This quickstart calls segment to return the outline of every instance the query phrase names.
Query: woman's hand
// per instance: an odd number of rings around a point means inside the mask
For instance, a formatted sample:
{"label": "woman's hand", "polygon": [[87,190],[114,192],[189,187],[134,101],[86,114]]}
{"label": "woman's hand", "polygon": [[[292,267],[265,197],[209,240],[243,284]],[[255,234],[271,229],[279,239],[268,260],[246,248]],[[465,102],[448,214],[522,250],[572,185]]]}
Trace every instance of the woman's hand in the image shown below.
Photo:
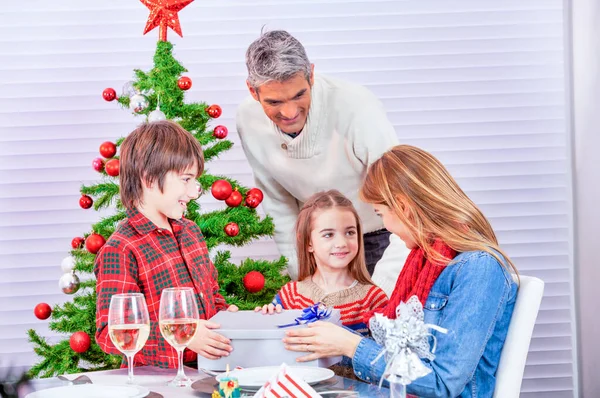
{"label": "woman's hand", "polygon": [[208,359],[218,359],[224,356],[228,356],[233,349],[230,345],[231,341],[227,338],[213,331],[213,329],[217,329],[221,326],[216,323],[204,320],[199,320],[198,329],[193,339],[188,346],[189,349]]}
{"label": "woman's hand", "polygon": [[262,307],[258,306],[259,307],[256,307],[254,311],[257,312],[262,311],[263,314],[269,314],[280,313],[282,312],[282,308],[281,304],[277,304],[276,306],[272,304],[267,304]]}
{"label": "woman's hand", "polygon": [[309,324],[307,328],[290,330],[286,332],[286,336],[283,340],[286,349],[294,351],[310,353],[297,359],[299,363],[314,360],[320,358],[344,355],[348,357],[352,358],[362,337],[330,322],[317,321],[317,322]]}

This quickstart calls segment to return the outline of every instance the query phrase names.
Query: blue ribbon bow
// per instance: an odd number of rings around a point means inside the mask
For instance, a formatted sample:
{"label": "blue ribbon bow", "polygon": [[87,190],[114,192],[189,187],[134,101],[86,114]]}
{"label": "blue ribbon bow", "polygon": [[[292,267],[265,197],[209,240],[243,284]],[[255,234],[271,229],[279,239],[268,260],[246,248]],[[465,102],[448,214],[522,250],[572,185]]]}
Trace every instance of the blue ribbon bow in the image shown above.
{"label": "blue ribbon bow", "polygon": [[332,309],[325,306],[318,302],[313,305],[302,310],[302,315],[296,318],[294,323],[278,325],[279,328],[283,328],[293,326],[301,325],[327,319],[331,316]]}

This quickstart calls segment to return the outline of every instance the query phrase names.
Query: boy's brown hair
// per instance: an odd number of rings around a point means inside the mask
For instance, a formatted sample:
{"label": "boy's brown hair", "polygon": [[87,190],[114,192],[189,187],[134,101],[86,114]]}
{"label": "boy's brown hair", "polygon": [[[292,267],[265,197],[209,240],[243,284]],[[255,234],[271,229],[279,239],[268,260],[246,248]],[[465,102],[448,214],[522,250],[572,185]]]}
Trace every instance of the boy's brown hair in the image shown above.
{"label": "boy's brown hair", "polygon": [[197,164],[198,172],[197,177],[201,175],[204,169],[204,160],[202,148],[193,135],[174,122],[166,120],[142,124],[126,137],[120,148],[120,195],[122,203],[126,208],[131,209],[142,203],[143,195],[143,181],[148,185],[156,182],[161,192],[163,191],[165,177],[170,171],[182,172]]}

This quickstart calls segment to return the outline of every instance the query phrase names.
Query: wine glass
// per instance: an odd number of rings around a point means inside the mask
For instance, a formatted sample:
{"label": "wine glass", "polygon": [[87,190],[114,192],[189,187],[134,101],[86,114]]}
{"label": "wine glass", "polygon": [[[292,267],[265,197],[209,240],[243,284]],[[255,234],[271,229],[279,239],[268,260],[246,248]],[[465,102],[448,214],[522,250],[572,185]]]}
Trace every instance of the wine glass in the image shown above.
{"label": "wine glass", "polygon": [[126,293],[124,294],[114,294],[111,298],[109,310],[108,321],[109,335],[115,347],[127,357],[128,369],[128,384],[133,384],[133,359],[136,353],[145,345],[150,333],[150,323],[148,310],[144,295],[140,293]]}
{"label": "wine glass", "polygon": [[177,377],[168,383],[169,386],[184,387],[191,385],[192,380],[185,376],[183,368],[183,351],[193,338],[197,330],[199,322],[199,312],[194,290],[188,287],[180,288],[167,288],[162,291],[160,302],[159,317],[159,327],[162,335],[165,339],[178,353],[178,368]]}

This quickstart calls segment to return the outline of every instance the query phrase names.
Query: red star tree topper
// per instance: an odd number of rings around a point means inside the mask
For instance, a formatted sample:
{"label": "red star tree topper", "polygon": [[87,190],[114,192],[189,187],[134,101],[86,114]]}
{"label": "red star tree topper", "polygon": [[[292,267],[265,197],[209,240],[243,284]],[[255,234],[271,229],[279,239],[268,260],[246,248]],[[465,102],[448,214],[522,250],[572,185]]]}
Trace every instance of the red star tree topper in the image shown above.
{"label": "red star tree topper", "polygon": [[167,27],[169,27],[182,37],[182,33],[177,13],[194,0],[139,0],[151,11],[147,22],[143,34],[147,33],[158,26],[159,28],[159,41],[167,41]]}

